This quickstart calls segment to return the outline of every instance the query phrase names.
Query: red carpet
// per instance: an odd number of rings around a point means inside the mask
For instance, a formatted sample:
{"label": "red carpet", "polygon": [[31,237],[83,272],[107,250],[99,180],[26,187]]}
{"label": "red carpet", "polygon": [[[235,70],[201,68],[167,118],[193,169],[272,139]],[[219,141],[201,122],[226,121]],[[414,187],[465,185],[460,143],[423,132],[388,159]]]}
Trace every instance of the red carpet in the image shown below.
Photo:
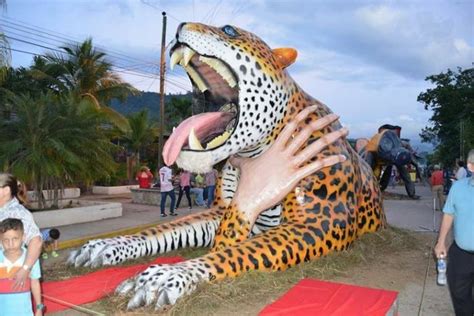
{"label": "red carpet", "polygon": [[322,315],[331,315],[358,316],[365,315],[369,316],[388,315],[398,315],[397,292],[363,287],[345,284],[321,281],[312,279],[303,279],[275,302],[267,306],[260,312],[259,316],[276,316],[289,315],[293,316]]}
{"label": "red carpet", "polygon": [[80,305],[96,301],[109,294],[113,293],[116,287],[123,281],[128,278],[133,276],[142,271],[152,264],[170,264],[180,262],[185,259],[181,257],[161,257],[150,263],[124,267],[117,267],[109,268],[66,280],[59,281],[43,282],[42,285],[43,294],[45,295],[44,302],[46,306],[46,311],[50,313],[67,309],[70,307],[54,302],[46,297],[49,297],[75,305]]}

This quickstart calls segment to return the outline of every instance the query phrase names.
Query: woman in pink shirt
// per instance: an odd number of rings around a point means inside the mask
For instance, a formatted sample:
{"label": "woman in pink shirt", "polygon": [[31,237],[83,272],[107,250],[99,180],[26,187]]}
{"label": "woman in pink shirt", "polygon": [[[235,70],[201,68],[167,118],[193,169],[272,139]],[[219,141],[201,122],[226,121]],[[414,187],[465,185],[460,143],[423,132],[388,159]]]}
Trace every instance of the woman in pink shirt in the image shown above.
{"label": "woman in pink shirt", "polygon": [[177,202],[176,209],[179,208],[180,203],[183,195],[183,191],[185,192],[187,200],[189,205],[189,209],[192,209],[192,206],[190,194],[190,183],[191,173],[187,171],[183,170],[182,170],[180,174],[180,187],[179,194]]}

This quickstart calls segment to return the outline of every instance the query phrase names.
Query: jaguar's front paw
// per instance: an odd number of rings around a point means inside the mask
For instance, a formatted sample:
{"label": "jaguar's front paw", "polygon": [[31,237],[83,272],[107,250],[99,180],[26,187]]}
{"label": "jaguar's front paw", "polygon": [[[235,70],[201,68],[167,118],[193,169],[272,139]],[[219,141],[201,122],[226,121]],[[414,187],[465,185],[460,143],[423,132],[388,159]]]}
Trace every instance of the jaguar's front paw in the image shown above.
{"label": "jaguar's front paw", "polygon": [[204,281],[209,278],[205,271],[195,266],[184,263],[173,265],[152,265],[136,277],[125,281],[117,288],[116,293],[123,295],[133,292],[135,293],[127,305],[127,309],[134,309],[144,305],[148,306],[155,303],[155,309],[160,309],[166,305],[174,305],[178,299],[193,292],[197,287],[199,283]]}
{"label": "jaguar's front paw", "polygon": [[142,246],[143,241],[134,236],[120,236],[115,238],[90,240],[79,249],[71,252],[67,261],[67,263],[76,267],[84,266],[97,267],[107,265],[114,265],[125,261],[134,258],[144,255],[143,250],[146,248]]}

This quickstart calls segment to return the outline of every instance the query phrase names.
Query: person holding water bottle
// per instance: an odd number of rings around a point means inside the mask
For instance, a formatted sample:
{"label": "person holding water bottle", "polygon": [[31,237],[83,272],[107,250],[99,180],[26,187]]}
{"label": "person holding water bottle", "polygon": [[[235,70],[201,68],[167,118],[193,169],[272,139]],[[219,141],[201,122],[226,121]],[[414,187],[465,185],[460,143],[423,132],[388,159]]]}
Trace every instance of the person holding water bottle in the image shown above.
{"label": "person holding water bottle", "polygon": [[[474,303],[472,290],[474,285],[474,177],[468,177],[456,181],[451,188],[447,200],[443,209],[443,218],[441,223],[439,235],[437,243],[434,249],[435,254],[438,259],[438,283],[442,285],[446,283],[443,277],[443,271],[447,261],[447,281],[456,315],[468,315],[472,316],[474,313]],[[454,229],[454,240],[448,252],[446,246],[446,238],[452,226]],[[474,148],[468,153],[468,169],[474,173]]]}

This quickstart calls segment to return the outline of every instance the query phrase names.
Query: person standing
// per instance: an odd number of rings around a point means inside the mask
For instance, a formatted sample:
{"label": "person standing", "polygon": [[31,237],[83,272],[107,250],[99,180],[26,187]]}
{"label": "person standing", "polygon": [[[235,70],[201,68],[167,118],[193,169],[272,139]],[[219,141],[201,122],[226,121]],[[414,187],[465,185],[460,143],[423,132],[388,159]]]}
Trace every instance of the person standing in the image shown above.
{"label": "person standing", "polygon": [[[451,188],[445,205],[443,211],[444,212],[437,243],[434,249],[435,254],[437,258],[448,256],[447,278],[453,304],[456,315],[474,315],[474,301],[472,295],[472,289],[474,285],[474,230],[471,228],[474,227],[474,178],[462,178],[454,183]],[[454,229],[454,240],[448,252],[446,248],[446,237],[452,226]],[[472,173],[474,170],[474,148],[468,154],[468,168]]]}
{"label": "person standing", "polygon": [[169,167],[165,165],[159,170],[160,180],[161,204],[160,202],[161,217],[166,217],[165,209],[166,199],[169,195],[171,200],[170,205],[170,215],[174,216],[178,215],[174,212],[175,206],[175,198],[176,200],[174,189],[172,182],[172,171]]}
{"label": "person standing", "polygon": [[22,288],[30,274],[31,269],[40,256],[42,248],[42,240],[40,231],[33,218],[32,214],[22,205],[26,203],[26,188],[12,175],[8,173],[0,173],[0,221],[10,218],[20,219],[24,225],[23,243],[26,244],[27,248],[26,256],[21,268],[14,274],[14,289]]}
{"label": "person standing", "polygon": [[210,208],[214,200],[215,193],[216,181],[218,176],[218,172],[216,169],[212,169],[211,171],[205,174],[206,189],[207,195],[207,208]]}
{"label": "person standing", "polygon": [[197,174],[198,175],[193,176],[191,182],[192,186],[190,190],[192,194],[196,195],[195,202],[196,205],[201,207],[205,205],[203,195],[204,190],[203,187],[204,186],[203,182],[203,178],[201,175]]}
{"label": "person standing", "polygon": [[459,180],[467,177],[467,172],[466,170],[464,161],[460,161],[462,160],[458,161],[458,169],[455,176],[456,180]]}
{"label": "person standing", "polygon": [[23,261],[25,263],[26,251],[23,247],[24,226],[21,219],[14,218],[8,218],[0,222],[0,234],[3,251],[0,251],[0,285],[4,285],[0,290],[0,315],[7,316],[15,316],[20,315],[24,316],[33,315],[31,295],[36,305],[36,309],[35,316],[41,316],[45,307],[42,302],[41,293],[41,289],[39,280],[41,276],[40,264],[38,260],[34,263],[25,283],[17,290],[11,285],[12,279],[16,272],[23,269]]}
{"label": "person standing", "polygon": [[443,173],[441,170],[439,165],[435,165],[434,170],[430,178],[430,182],[434,201],[438,201],[437,208],[436,207],[434,208],[440,211],[442,210],[445,202],[444,193],[444,186],[443,188],[444,180]]}
{"label": "person standing", "polygon": [[184,192],[188,201],[189,207],[189,209],[192,209],[192,206],[190,194],[190,185],[191,173],[187,171],[183,170],[180,174],[180,187],[179,194],[176,206],[178,209]]}
{"label": "person standing", "polygon": [[448,194],[452,184],[454,180],[454,177],[452,168],[445,166],[443,170],[444,182],[445,185],[444,190],[445,195],[447,195]]}
{"label": "person standing", "polygon": [[151,182],[153,178],[153,175],[148,167],[144,166],[140,168],[140,169],[136,176],[136,179],[139,183],[139,188],[143,188],[147,189],[151,187]]}

